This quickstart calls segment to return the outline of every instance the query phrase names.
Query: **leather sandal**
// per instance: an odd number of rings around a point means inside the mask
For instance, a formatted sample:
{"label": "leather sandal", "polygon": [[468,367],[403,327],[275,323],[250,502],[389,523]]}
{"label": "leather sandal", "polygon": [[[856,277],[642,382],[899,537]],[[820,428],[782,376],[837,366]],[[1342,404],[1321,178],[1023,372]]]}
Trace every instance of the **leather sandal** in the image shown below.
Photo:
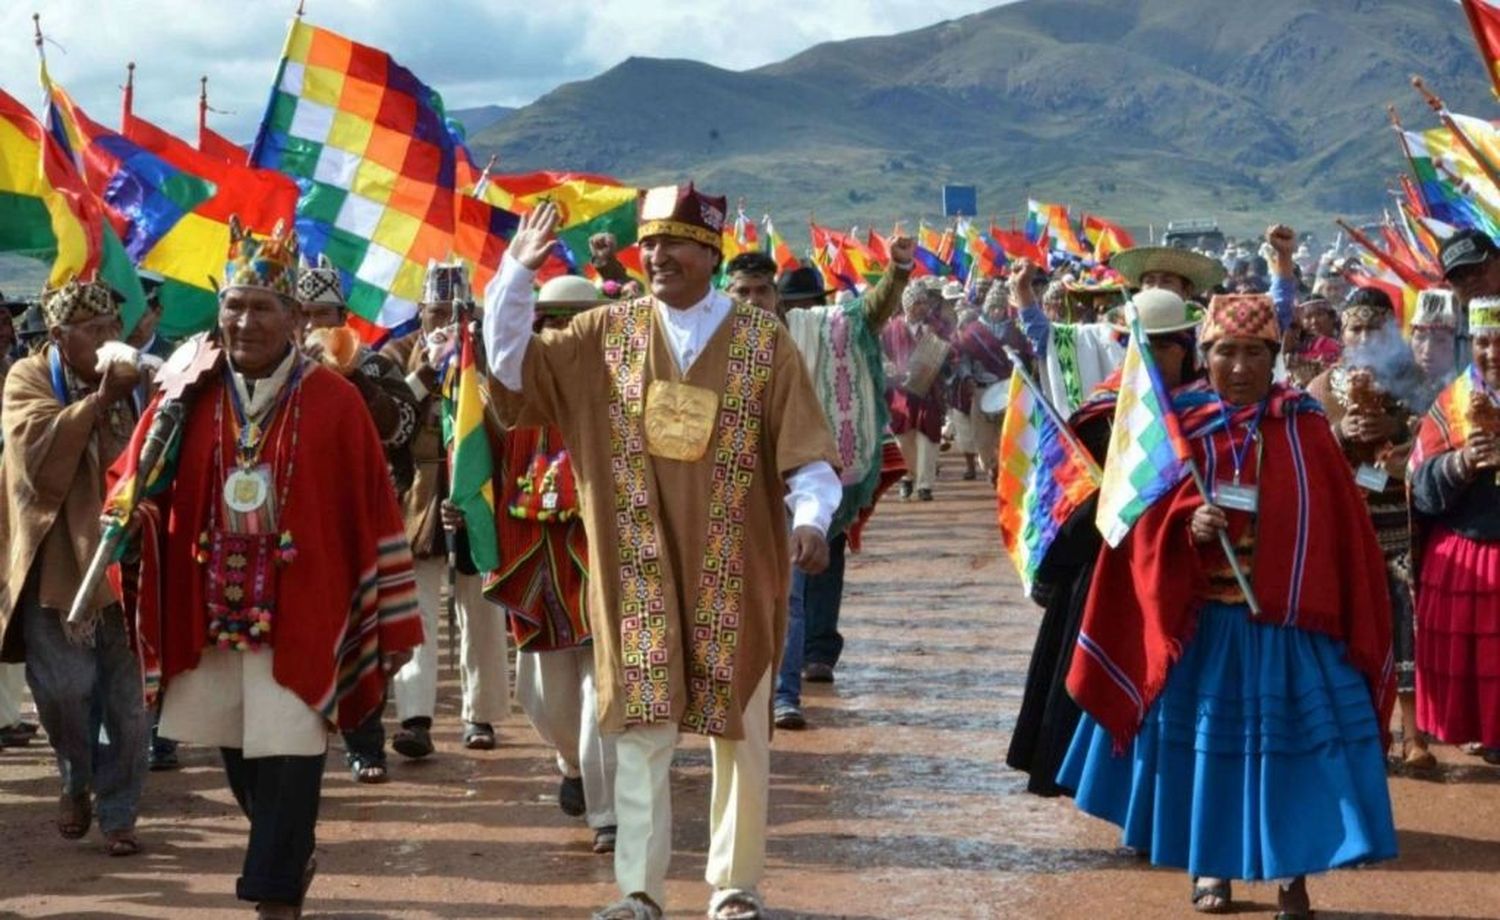
{"label": "leather sandal", "polygon": [[644,893],[635,893],[600,910],[592,915],[592,920],[663,920],[663,910]]}
{"label": "leather sandal", "polygon": [[123,829],[109,832],[105,834],[107,854],[112,857],[123,857],[135,855],[141,852],[142,847],[134,829]]}
{"label": "leather sandal", "polygon": [[764,905],[760,898],[754,891],[748,889],[727,888],[717,890],[709,902],[707,917],[711,920],[760,920],[764,915]]}
{"label": "leather sandal", "polygon": [[1191,898],[1194,911],[1206,914],[1222,914],[1230,912],[1232,908],[1232,893],[1231,884],[1228,879],[1220,879],[1205,884],[1200,878],[1194,877]]}
{"label": "leather sandal", "polygon": [[57,824],[60,835],[66,839],[75,840],[83,838],[88,832],[92,824],[92,804],[86,792],[83,796],[75,797],[65,794],[60,797]]}

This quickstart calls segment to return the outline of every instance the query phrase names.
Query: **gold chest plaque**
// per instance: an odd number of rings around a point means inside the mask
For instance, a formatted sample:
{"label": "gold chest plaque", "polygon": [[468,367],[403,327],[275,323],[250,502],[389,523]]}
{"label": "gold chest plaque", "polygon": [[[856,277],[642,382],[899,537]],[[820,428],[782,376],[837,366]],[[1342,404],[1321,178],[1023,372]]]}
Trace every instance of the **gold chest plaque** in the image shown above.
{"label": "gold chest plaque", "polygon": [[694,462],[704,457],[713,434],[718,406],[718,394],[712,390],[676,382],[656,380],[649,384],[646,396],[644,431],[647,449],[653,455],[673,460]]}

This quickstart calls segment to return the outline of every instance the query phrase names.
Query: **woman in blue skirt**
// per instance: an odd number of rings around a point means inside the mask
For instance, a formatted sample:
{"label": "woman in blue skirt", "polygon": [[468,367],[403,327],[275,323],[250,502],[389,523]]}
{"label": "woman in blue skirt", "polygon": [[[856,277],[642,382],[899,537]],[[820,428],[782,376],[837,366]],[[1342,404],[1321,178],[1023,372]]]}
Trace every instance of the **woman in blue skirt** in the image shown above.
{"label": "woman in blue skirt", "polygon": [[[1186,869],[1194,879],[1193,906],[1213,914],[1230,909],[1229,879],[1280,881],[1278,918],[1310,917],[1305,875],[1395,857],[1396,840],[1383,762],[1394,692],[1390,615],[1383,558],[1359,492],[1317,403],[1300,391],[1271,384],[1280,334],[1272,302],[1263,295],[1215,296],[1200,336],[1210,379],[1173,395],[1179,422],[1211,503],[1189,476],[1147,511],[1117,548],[1102,551],[1067,685],[1085,713],[1058,777],[1083,811],[1121,825],[1125,843],[1160,865]],[[1236,565],[1250,589],[1248,596],[1235,574]],[[1224,553],[1225,534],[1235,561]]]}

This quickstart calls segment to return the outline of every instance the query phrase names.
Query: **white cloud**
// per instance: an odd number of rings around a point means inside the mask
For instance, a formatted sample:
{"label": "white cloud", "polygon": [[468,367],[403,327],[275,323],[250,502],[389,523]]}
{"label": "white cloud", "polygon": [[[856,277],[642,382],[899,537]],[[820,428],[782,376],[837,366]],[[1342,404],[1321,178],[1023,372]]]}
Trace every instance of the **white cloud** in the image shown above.
{"label": "white cloud", "polygon": [[[308,0],[307,21],[385,50],[442,94],[450,109],[487,104],[521,105],[565,82],[591,77],[631,56],[690,58],[733,69],[747,69],[780,60],[819,42],[903,31],[988,8],[1000,0],[655,0]],[[258,125],[280,53],[294,0],[254,4],[215,0],[8,0],[0,6],[0,87],[32,107],[39,99],[35,56],[30,46],[33,10],[41,12],[50,72],[96,120],[115,125],[127,61],[136,61],[136,112],[170,130],[191,137],[195,129],[199,76],[209,76],[213,127],[241,142],[249,141]]]}

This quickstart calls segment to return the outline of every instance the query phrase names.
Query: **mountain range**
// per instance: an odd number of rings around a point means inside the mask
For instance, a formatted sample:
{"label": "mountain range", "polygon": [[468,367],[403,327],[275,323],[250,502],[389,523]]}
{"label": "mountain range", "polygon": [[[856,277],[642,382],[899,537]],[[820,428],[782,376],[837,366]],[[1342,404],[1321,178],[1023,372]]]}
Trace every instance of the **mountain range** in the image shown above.
{"label": "mountain range", "polygon": [[752,217],[769,212],[794,234],[808,214],[832,226],[887,226],[896,218],[936,217],[944,183],[976,184],[981,216],[1023,220],[1027,197],[1062,202],[1145,229],[1179,217],[1216,217],[1229,232],[1255,232],[1276,218],[1329,234],[1332,217],[1377,215],[1389,201],[1385,188],[1404,165],[1384,111],[1393,102],[1412,127],[1436,123],[1407,82],[1421,73],[1455,110],[1485,116],[1494,110],[1483,70],[1459,4],[1444,0],[1024,0],[906,33],[821,44],[778,63],[748,71],[730,71],[697,61],[631,58],[592,79],[564,85],[494,123],[468,131],[477,157],[498,153],[502,170],[561,169],[606,173],[641,185],[692,177],[705,189],[744,199]]}

